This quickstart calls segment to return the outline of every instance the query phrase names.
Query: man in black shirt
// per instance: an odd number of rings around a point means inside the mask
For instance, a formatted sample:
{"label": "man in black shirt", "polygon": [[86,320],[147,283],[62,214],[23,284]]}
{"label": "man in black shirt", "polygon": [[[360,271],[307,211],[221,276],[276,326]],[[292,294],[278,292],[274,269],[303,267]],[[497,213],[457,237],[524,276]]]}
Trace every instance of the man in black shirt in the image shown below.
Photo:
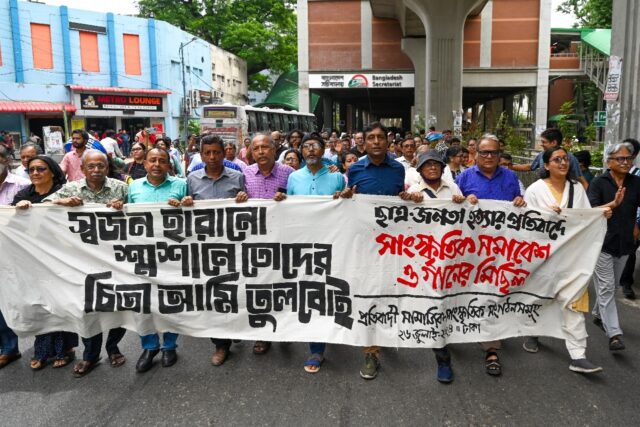
{"label": "man in black shirt", "polygon": [[635,249],[635,242],[638,236],[638,228],[636,224],[636,215],[640,202],[640,178],[629,173],[633,160],[633,146],[628,143],[618,143],[608,147],[605,151],[605,158],[609,170],[592,181],[588,190],[589,201],[593,207],[610,207],[614,212],[608,221],[607,230],[600,255],[595,267],[593,277],[596,293],[596,299],[593,310],[594,322],[603,328],[609,338],[609,350],[614,351],[623,350],[625,346],[622,340],[622,332],[619,323],[615,298],[615,291],[629,254]]}

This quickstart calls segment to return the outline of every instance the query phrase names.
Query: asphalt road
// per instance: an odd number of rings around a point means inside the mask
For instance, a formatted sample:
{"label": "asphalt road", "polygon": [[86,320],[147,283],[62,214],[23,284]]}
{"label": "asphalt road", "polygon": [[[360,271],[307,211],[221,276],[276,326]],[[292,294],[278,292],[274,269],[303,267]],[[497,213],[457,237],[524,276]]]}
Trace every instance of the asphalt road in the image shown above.
{"label": "asphalt road", "polygon": [[487,425],[550,426],[640,426],[639,408],[635,406],[640,394],[640,301],[630,302],[619,298],[618,304],[627,350],[611,355],[605,335],[588,320],[589,344],[588,357],[605,368],[601,374],[585,376],[568,371],[569,359],[563,341],[542,337],[540,353],[530,354],[522,350],[522,338],[506,339],[502,353],[503,376],[495,379],[484,373],[482,353],[478,345],[451,345],[456,380],[448,386],[435,381],[435,361],[431,351],[383,349],[382,367],[376,380],[364,381],[357,375],[362,361],[361,349],[347,346],[329,345],[326,355],[327,359],[318,375],[307,374],[302,368],[307,346],[301,343],[275,344],[266,356],[254,356],[251,342],[233,344],[231,357],[221,368],[210,365],[212,346],[209,340],[181,337],[179,341],[179,362],[171,368],[161,368],[159,360],[147,374],[136,374],[134,366],[140,352],[137,334],[128,332],[120,348],[129,359],[123,367],[114,369],[103,363],[85,378],[77,379],[72,376],[70,367],[32,372],[29,368],[33,339],[20,340],[23,359],[0,371],[0,426],[123,425],[182,425],[367,426],[412,425],[481,426]]}

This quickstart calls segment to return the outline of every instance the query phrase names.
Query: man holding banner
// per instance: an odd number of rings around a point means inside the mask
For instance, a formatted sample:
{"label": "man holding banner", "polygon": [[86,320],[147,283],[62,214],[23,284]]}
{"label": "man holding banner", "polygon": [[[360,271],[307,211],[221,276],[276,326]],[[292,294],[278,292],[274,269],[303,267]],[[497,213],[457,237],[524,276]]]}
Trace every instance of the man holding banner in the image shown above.
{"label": "man holding banner", "polygon": [[[180,206],[182,200],[187,194],[187,185],[184,180],[169,175],[171,164],[169,154],[165,149],[153,148],[146,153],[144,164],[147,173],[146,177],[135,180],[129,187],[128,203],[154,203],[165,202],[174,207]],[[141,374],[151,369],[154,357],[162,350],[162,367],[172,367],[177,361],[178,356],[176,351],[178,334],[166,331],[163,335],[163,342],[161,347],[158,333],[141,336],[143,351],[136,365],[136,370]]]}
{"label": "man holding banner", "polygon": [[[351,166],[348,172],[348,182],[351,187],[341,192],[340,197],[350,198],[354,193],[393,196],[400,196],[404,189],[405,169],[402,164],[394,160],[388,153],[387,129],[380,122],[374,122],[364,129],[366,155]],[[364,347],[365,360],[360,372],[362,379],[373,379],[378,375],[380,347],[374,346]]]}
{"label": "man holding banner", "polygon": [[[465,197],[474,205],[481,199],[512,201],[515,207],[525,207],[526,203],[521,194],[518,179],[514,172],[499,166],[500,152],[500,144],[497,137],[486,133],[479,141],[476,157],[476,164],[462,172],[457,178],[456,182]],[[501,341],[493,341],[480,343],[485,353],[485,370],[490,375],[499,376],[502,372],[497,351],[501,348]]]}
{"label": "man holding banner", "polygon": [[[118,210],[122,209],[124,202],[127,198],[127,184],[106,176],[108,167],[108,159],[105,154],[97,150],[90,149],[83,152],[81,160],[81,172],[86,177],[75,181],[66,183],[60,190],[44,199],[44,202],[50,202],[54,204],[69,207],[81,206],[86,203],[99,203]],[[99,362],[103,337],[102,332],[89,338],[82,338],[85,349],[83,353],[83,360],[76,364],[73,373],[75,377],[80,378],[91,372]],[[122,366],[126,360],[117,347],[126,332],[125,328],[114,328],[109,331],[106,347],[110,362],[113,367]]]}
{"label": "man holding banner", "polygon": [[[203,135],[200,141],[200,151],[202,160],[205,164],[205,167],[190,174],[187,181],[188,187],[188,195],[181,200],[182,206],[194,206],[194,200],[203,200],[235,198],[237,202],[244,202],[249,199],[245,192],[244,175],[240,172],[225,167],[223,163],[225,155],[225,144],[220,137],[213,134]],[[219,366],[225,362],[229,353],[232,339],[210,338],[215,347],[211,360],[212,365]]]}
{"label": "man holding banner", "polygon": [[[324,141],[320,135],[314,132],[305,137],[302,142],[302,155],[306,163],[304,167],[290,174],[288,180],[287,189],[288,195],[332,195],[337,198],[345,186],[344,177],[339,173],[331,173],[322,160],[325,146]],[[320,369],[321,365],[324,360],[325,343],[319,343],[314,342],[309,343],[310,357],[305,361],[304,366],[305,371],[309,373],[317,373]]]}

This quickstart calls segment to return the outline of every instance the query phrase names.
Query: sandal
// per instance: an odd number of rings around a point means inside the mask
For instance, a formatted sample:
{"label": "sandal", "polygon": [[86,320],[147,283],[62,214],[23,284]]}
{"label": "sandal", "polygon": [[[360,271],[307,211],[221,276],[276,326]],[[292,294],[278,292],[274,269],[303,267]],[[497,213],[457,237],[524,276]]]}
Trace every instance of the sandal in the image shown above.
{"label": "sandal", "polygon": [[253,353],[257,355],[262,355],[267,353],[271,346],[271,342],[263,341],[256,341],[254,344],[253,349]]}
{"label": "sandal", "polygon": [[321,366],[324,361],[323,355],[319,353],[314,353],[304,362],[304,370],[309,373],[315,373],[319,372]]}
{"label": "sandal", "polygon": [[56,358],[53,363],[52,368],[56,369],[57,368],[61,368],[68,365],[69,364],[75,359],[75,351],[71,350],[71,351],[65,353],[65,354],[66,355],[61,358]]}
{"label": "sandal", "polygon": [[498,355],[495,351],[490,351],[486,352],[485,361],[485,369],[487,374],[494,376],[501,376],[501,366]]}
{"label": "sandal", "polygon": [[46,360],[32,359],[30,363],[30,367],[33,371],[37,371],[43,369],[46,365]]}
{"label": "sandal", "polygon": [[95,360],[97,361],[92,362],[83,360],[76,364],[73,370],[74,377],[79,378],[83,377],[90,373],[99,363],[100,359]]}
{"label": "sandal", "polygon": [[125,356],[119,353],[116,353],[109,355],[110,365],[113,369],[114,368],[120,367],[125,364],[126,360]]}

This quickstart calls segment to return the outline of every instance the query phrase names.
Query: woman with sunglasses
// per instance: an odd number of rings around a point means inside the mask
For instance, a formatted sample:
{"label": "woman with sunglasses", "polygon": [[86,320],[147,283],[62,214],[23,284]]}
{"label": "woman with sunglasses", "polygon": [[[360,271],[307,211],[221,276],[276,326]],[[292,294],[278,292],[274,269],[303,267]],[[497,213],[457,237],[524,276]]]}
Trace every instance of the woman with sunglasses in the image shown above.
{"label": "woman with sunglasses", "polygon": [[[549,209],[560,214],[562,210],[571,208],[590,209],[591,205],[583,186],[572,173],[569,155],[563,148],[556,146],[545,151],[542,156],[543,166],[539,180],[535,182],[527,189],[524,197],[528,206],[542,210]],[[565,343],[571,359],[569,367],[571,371],[587,374],[603,371],[601,367],[593,364],[586,358],[587,336],[584,312],[588,310],[588,298],[586,289],[563,309],[562,328],[565,334]],[[523,346],[524,350],[535,354],[538,350],[538,337],[526,337]],[[606,208],[604,214],[608,219],[612,214],[611,208]]]}
{"label": "woman with sunglasses", "polygon": [[[28,209],[32,204],[41,203],[43,199],[57,191],[66,183],[65,174],[54,160],[47,156],[39,155],[29,160],[27,170],[32,184],[16,194],[12,204],[20,209]],[[60,368],[69,364],[75,357],[74,349],[78,344],[78,338],[75,333],[65,332],[53,332],[36,336],[34,346],[34,355],[30,364],[31,369],[38,370],[44,368],[48,360],[53,358],[53,368]]]}

